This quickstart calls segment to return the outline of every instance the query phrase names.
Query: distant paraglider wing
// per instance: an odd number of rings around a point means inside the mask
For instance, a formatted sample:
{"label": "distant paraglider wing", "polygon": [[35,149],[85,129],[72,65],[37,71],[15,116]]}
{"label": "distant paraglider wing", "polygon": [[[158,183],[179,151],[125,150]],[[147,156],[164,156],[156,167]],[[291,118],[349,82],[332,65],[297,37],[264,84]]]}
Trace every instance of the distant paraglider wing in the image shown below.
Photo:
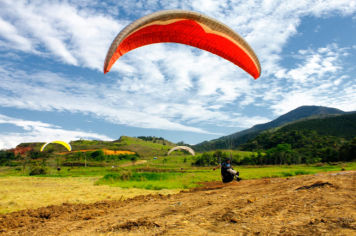
{"label": "distant paraglider wing", "polygon": [[168,155],[173,151],[178,149],[182,149],[188,151],[194,156],[195,154],[194,150],[186,146],[178,146],[173,148],[168,152],[167,156]]}
{"label": "distant paraglider wing", "polygon": [[109,49],[104,64],[104,74],[108,73],[115,62],[123,55],[132,50],[146,45],[158,43],[178,43],[188,45],[202,49],[217,55],[235,64],[240,67],[256,79],[261,75],[261,67],[258,58],[250,46],[242,37],[229,27],[214,19],[199,13],[183,10],[164,10],[147,15],[133,22],[121,31],[114,40]]}
{"label": "distant paraglider wing", "polygon": [[71,151],[71,146],[70,144],[63,141],[50,141],[52,142],[48,142],[41,147],[41,153],[47,145],[51,143],[55,143],[60,144],[67,148],[68,151]]}

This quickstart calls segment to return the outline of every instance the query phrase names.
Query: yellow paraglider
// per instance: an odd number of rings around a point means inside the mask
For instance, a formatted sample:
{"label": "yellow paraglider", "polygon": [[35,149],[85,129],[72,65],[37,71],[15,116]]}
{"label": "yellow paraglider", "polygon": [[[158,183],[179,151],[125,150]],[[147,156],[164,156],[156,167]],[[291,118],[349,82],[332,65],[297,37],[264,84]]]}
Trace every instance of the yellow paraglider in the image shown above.
{"label": "yellow paraglider", "polygon": [[60,144],[67,148],[69,152],[70,150],[71,152],[71,146],[70,144],[63,141],[50,141],[52,142],[48,142],[41,147],[41,153],[47,145],[51,143],[55,143]]}

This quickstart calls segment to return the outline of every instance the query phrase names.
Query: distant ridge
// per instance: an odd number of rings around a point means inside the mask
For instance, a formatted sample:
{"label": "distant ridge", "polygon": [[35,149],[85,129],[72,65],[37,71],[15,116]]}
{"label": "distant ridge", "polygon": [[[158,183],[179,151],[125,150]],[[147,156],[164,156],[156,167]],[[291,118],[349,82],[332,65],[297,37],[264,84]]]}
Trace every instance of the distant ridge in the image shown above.
{"label": "distant ridge", "polygon": [[259,124],[252,127],[248,129],[234,133],[230,135],[221,137],[217,139],[200,143],[193,146],[194,151],[204,151],[218,149],[228,149],[235,148],[241,144],[246,142],[248,139],[253,138],[260,134],[262,131],[281,126],[298,120],[302,121],[303,118],[314,117],[314,119],[318,119],[327,117],[348,114],[355,112],[345,112],[339,109],[320,106],[301,106],[281,116],[274,120],[264,124]]}

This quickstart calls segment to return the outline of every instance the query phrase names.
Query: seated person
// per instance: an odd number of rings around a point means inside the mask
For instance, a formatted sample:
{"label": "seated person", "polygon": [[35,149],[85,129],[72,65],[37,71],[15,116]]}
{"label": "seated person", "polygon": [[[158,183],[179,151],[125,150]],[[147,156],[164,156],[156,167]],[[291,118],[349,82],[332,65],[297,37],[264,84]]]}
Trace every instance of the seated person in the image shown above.
{"label": "seated person", "polygon": [[221,167],[221,174],[223,177],[224,179],[224,175],[225,176],[229,173],[235,176],[233,177],[236,177],[236,180],[239,181],[242,179],[240,178],[239,177],[239,172],[234,170],[233,169],[232,167],[230,158],[227,158],[226,157],[225,162],[218,166],[213,169],[215,170],[220,167]]}

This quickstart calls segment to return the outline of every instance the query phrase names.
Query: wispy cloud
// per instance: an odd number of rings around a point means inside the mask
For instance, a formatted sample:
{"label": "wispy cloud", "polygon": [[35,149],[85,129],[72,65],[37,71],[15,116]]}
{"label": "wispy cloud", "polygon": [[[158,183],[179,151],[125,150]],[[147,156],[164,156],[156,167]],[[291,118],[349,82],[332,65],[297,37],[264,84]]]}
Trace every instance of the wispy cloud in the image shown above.
{"label": "wispy cloud", "polygon": [[44,56],[59,60],[67,64],[101,70],[104,56],[103,54],[107,49],[113,38],[126,24],[126,20],[117,21],[112,17],[96,11],[87,3],[81,10],[77,5],[79,1],[75,4],[64,1],[47,2],[37,1],[20,1],[5,0],[0,3],[0,15],[10,20],[6,21],[0,18],[0,36],[6,39],[9,43],[1,45],[14,48],[25,52],[34,51],[40,52]]}
{"label": "wispy cloud", "polygon": [[[222,102],[213,103],[213,99],[208,97],[204,100],[204,96],[192,95],[186,91],[177,92],[170,82],[164,82],[158,83],[154,80],[139,80],[134,83],[124,80],[114,81],[112,80],[105,84],[86,80],[79,78],[67,78],[62,75],[54,74],[50,72],[38,72],[31,74],[18,70],[5,69],[0,67],[0,75],[2,79],[0,86],[0,105],[6,107],[13,107],[44,111],[68,111],[89,114],[116,124],[123,124],[136,127],[186,131],[202,133],[211,133],[203,129],[190,126],[188,124],[204,123],[217,125],[221,122],[230,126],[237,124],[241,127],[247,127],[255,122],[264,122],[269,120],[262,117],[231,116],[226,112],[210,109],[211,105],[220,104]],[[187,123],[186,126],[180,123]],[[175,96],[168,95],[175,94]]]}
{"label": "wispy cloud", "polygon": [[346,51],[351,50],[346,48],[339,48],[335,43],[315,50],[310,49],[299,51],[306,59],[294,69],[279,71],[276,76],[286,81],[288,85],[278,92],[274,91],[264,99],[273,101],[271,107],[277,115],[283,114],[293,109],[303,105],[317,105],[333,107],[348,111],[356,110],[356,103],[355,96],[349,96],[356,92],[355,88],[356,82],[347,75],[342,75],[343,65],[343,61]]}
{"label": "wispy cloud", "polygon": [[0,149],[7,149],[16,147],[19,143],[28,142],[47,142],[55,140],[60,140],[68,142],[82,138],[92,139],[107,140],[109,141],[113,139],[105,135],[75,130],[77,131],[65,130],[61,128],[61,127],[39,121],[31,121],[14,118],[6,116],[0,114],[0,124],[8,124],[17,126],[22,128],[25,132],[18,133],[12,132],[0,133]]}

